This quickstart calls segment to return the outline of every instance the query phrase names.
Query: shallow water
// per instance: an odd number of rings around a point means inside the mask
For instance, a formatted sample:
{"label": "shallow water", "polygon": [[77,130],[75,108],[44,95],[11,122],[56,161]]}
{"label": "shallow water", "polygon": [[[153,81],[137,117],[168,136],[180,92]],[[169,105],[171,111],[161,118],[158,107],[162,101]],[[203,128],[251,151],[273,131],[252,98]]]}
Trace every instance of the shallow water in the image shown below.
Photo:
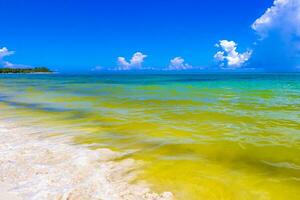
{"label": "shallow water", "polygon": [[142,75],[117,74],[113,75],[0,75],[0,106],[1,118],[17,119],[35,125],[40,125],[53,128],[53,134],[66,134],[77,133],[73,141],[80,144],[90,144],[92,149],[107,147],[115,150],[132,152],[127,156],[145,162],[144,170],[139,179],[148,181],[156,191],[171,191],[179,200],[209,199],[299,199],[300,189],[300,74],[226,74],[160,75]]}

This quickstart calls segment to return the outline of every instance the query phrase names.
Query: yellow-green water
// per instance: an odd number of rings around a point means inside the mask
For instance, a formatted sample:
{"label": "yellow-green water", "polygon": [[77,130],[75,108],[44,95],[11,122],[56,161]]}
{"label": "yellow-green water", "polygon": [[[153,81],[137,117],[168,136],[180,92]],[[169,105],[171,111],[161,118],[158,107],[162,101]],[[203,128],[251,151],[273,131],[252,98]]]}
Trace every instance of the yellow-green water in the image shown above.
{"label": "yellow-green water", "polygon": [[126,156],[146,162],[138,179],[147,180],[155,191],[172,191],[178,200],[215,199],[300,199],[300,74],[232,74],[156,75],[133,75],[119,74],[115,75],[4,75],[0,77],[0,110],[2,119],[21,120],[28,124],[51,128],[53,134],[60,133],[66,134],[77,133],[74,141],[79,144],[90,144],[95,148],[107,147],[115,150],[132,152]]}

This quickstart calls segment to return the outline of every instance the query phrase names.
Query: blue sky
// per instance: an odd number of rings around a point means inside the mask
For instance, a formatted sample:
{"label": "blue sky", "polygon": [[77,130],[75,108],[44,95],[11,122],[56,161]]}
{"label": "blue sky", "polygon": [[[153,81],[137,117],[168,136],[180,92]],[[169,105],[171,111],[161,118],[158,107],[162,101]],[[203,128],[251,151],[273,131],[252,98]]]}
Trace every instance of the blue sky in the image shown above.
{"label": "blue sky", "polygon": [[[192,0],[66,0],[45,0],[41,1],[31,0],[0,0],[0,16],[1,20],[0,43],[0,48],[6,48],[9,55],[2,50],[4,56],[0,56],[3,65],[10,66],[45,66],[62,71],[84,71],[110,69],[124,70],[153,68],[157,69],[178,70],[194,69],[201,70],[241,70],[294,71],[300,63],[298,54],[300,49],[299,40],[300,32],[296,27],[292,30],[287,30],[283,32],[276,19],[294,16],[292,10],[300,11],[298,0],[255,0],[248,1],[242,0],[229,0],[225,1],[215,0],[206,1]],[[262,17],[271,17],[273,21],[265,22]],[[289,24],[296,26],[300,19],[296,19]],[[274,13],[265,13],[268,8],[273,8]],[[260,18],[263,23],[254,24]],[[289,5],[281,5],[282,2]]]}

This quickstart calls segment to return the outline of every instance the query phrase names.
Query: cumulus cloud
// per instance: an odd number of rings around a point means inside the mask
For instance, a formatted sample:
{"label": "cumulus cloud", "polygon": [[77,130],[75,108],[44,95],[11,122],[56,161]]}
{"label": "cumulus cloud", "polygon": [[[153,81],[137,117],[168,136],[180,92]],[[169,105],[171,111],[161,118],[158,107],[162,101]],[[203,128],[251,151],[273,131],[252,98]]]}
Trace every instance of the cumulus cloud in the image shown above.
{"label": "cumulus cloud", "polygon": [[141,65],[144,61],[144,59],[148,56],[146,55],[145,55],[140,52],[136,52],[132,57],[130,61],[130,65],[135,66],[136,66],[140,67]]}
{"label": "cumulus cloud", "polygon": [[10,51],[5,47],[1,48],[0,49],[0,59],[1,61],[4,57],[9,56],[14,54],[14,51]]}
{"label": "cumulus cloud", "polygon": [[3,61],[3,67],[8,68],[31,68],[31,66],[27,65],[19,64],[15,64],[7,61]]}
{"label": "cumulus cloud", "polygon": [[225,67],[223,66],[227,65],[227,67],[232,69],[239,68],[249,60],[252,54],[252,52],[251,50],[245,51],[247,52],[241,53],[237,52],[237,43],[233,42],[235,41],[221,40],[217,45],[216,43],[216,47],[221,48],[221,51],[218,51],[214,56],[215,60],[220,63],[220,66]]}
{"label": "cumulus cloud", "polygon": [[105,68],[101,66],[97,66],[93,68],[92,67],[91,71],[100,71],[105,69]]}
{"label": "cumulus cloud", "polygon": [[122,70],[139,69],[140,69],[144,60],[144,59],[148,56],[140,52],[136,52],[132,57],[129,62],[123,57],[118,57],[117,60],[119,68],[117,69]]}
{"label": "cumulus cloud", "polygon": [[270,31],[275,30],[275,29],[288,34],[293,35],[300,36],[300,1],[298,0],[274,0],[274,2],[272,6],[266,10],[264,14],[255,21],[252,25],[252,29],[253,29],[264,38],[265,37],[267,36]]}
{"label": "cumulus cloud", "polygon": [[129,68],[130,64],[130,63],[126,61],[127,60],[123,57],[118,57],[117,62],[118,60],[118,64],[121,68],[125,69],[129,69],[130,67]]}
{"label": "cumulus cloud", "polygon": [[256,31],[260,37],[260,41],[256,47],[256,55],[254,58],[254,62],[256,59],[258,63],[264,62],[271,66],[277,70],[294,70],[300,63],[300,0],[274,0],[273,5],[264,12],[264,14],[257,19],[255,21],[252,25],[252,29]]}
{"label": "cumulus cloud", "polygon": [[181,57],[176,57],[172,59],[171,58],[170,63],[168,69],[171,70],[182,70],[191,69],[192,67],[192,66],[184,62],[186,61]]}
{"label": "cumulus cloud", "polygon": [[15,64],[4,60],[4,57],[6,57],[14,54],[16,52],[8,50],[8,48],[4,47],[2,48],[0,48],[0,66],[7,68],[30,68],[31,66],[20,64]]}

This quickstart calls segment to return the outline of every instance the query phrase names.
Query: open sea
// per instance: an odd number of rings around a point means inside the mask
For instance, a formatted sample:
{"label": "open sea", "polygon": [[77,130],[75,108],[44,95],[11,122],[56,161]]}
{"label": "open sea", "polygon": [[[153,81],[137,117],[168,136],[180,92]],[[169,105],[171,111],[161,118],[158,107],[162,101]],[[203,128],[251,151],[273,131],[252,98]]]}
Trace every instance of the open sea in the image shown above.
{"label": "open sea", "polygon": [[0,118],[20,121],[30,126],[41,126],[52,130],[53,134],[73,134],[75,144],[88,145],[91,149],[106,148],[122,152],[128,152],[124,158],[131,158],[145,162],[137,179],[147,181],[156,192],[171,191],[177,200],[254,200],[293,200],[300,199],[300,74],[294,74],[175,74],[149,75],[141,74],[87,75],[39,74],[0,75]]}

